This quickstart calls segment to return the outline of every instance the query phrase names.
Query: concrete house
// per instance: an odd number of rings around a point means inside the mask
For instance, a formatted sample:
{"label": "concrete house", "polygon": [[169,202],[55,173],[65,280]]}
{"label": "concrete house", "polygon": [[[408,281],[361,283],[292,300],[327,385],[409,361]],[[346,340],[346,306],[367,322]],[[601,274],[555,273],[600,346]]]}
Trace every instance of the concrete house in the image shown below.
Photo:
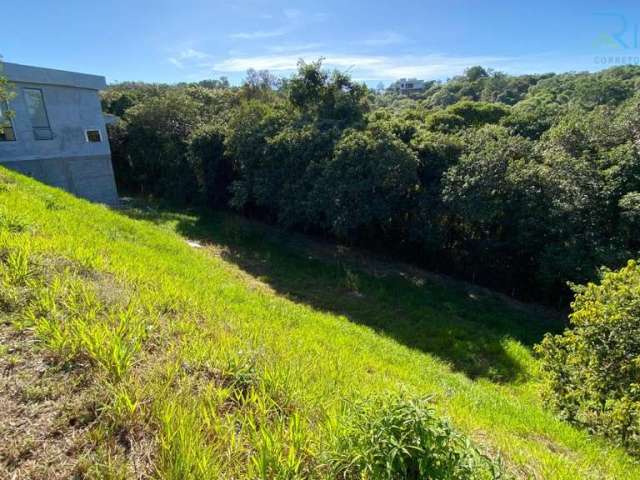
{"label": "concrete house", "polygon": [[[98,92],[107,86],[104,77],[8,63],[2,63],[2,74],[12,83],[15,95],[8,105],[0,105],[0,124],[2,128],[0,135],[0,165],[22,172],[50,185],[62,188],[80,197],[107,204],[115,204],[118,200],[111,161],[110,149]],[[8,109],[15,113],[12,118],[5,114]]]}

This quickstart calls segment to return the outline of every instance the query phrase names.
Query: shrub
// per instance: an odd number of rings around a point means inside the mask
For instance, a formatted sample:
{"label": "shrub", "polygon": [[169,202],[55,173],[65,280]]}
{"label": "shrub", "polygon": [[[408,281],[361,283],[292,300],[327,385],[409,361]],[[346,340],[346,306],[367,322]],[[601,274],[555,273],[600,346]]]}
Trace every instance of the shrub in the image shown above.
{"label": "shrub", "polygon": [[633,453],[640,454],[640,267],[632,260],[622,270],[603,273],[600,283],[575,288],[576,295],[570,316],[571,327],[561,335],[553,336],[548,334],[537,349],[542,358],[543,370],[546,374],[545,396],[548,402],[562,417],[571,422],[585,426],[592,431],[613,438]]}
{"label": "shrub", "polygon": [[314,124],[295,123],[280,109],[267,108],[256,102],[251,102],[238,111],[231,124],[225,146],[233,164],[236,177],[232,185],[231,206],[246,211],[256,210],[264,216],[285,226],[300,226],[317,225],[316,215],[318,204],[311,201],[310,194],[317,182],[322,166],[331,155],[338,133],[333,129],[321,130]]}
{"label": "shrub", "polygon": [[466,152],[460,156],[458,162],[449,168],[443,178],[443,200],[449,204],[453,212],[460,214],[468,225],[480,225],[479,230],[488,231],[487,225],[491,223],[507,224],[509,220],[506,215],[514,188],[511,172],[524,170],[525,163],[533,154],[532,144],[524,139],[512,136],[501,126],[486,126],[483,128],[469,133],[464,138],[466,145]]}
{"label": "shrub", "polygon": [[477,126],[485,124],[489,124],[496,123],[509,112],[508,107],[502,105],[482,102],[462,101],[448,107],[445,112],[462,117],[464,119],[465,125],[470,126],[472,125]]}
{"label": "shrub", "polygon": [[317,202],[312,193],[325,166],[330,158],[339,134],[335,129],[320,130],[316,125],[306,125],[304,126],[283,128],[281,132],[271,137],[263,160],[261,176],[261,189],[255,189],[256,197],[260,205],[271,208],[280,224],[289,227],[296,225],[305,228],[314,227],[321,223],[323,205]]}
{"label": "shrub", "polygon": [[427,128],[433,131],[447,133],[451,133],[457,131],[465,126],[465,120],[462,116],[445,111],[438,111],[427,116],[426,122]]}
{"label": "shrub", "polygon": [[535,152],[531,142],[521,137],[511,136],[503,126],[487,125],[477,130],[467,132],[462,138],[466,150],[453,165],[446,170],[442,177],[441,197],[451,222],[447,234],[452,238],[459,239],[459,247],[451,261],[471,278],[489,284],[512,285],[511,293],[519,293],[516,288],[525,286],[533,268],[531,258],[538,255],[547,233],[546,225],[541,219],[548,215],[540,177],[544,172],[535,162]]}
{"label": "shrub", "polygon": [[128,109],[126,115],[128,139],[127,148],[134,184],[138,185],[142,193],[154,194],[178,203],[188,203],[194,200],[194,195],[197,191],[195,175],[187,158],[188,139],[201,123],[200,106],[183,91],[171,91],[162,96],[150,98],[142,103]]}
{"label": "shrub", "polygon": [[399,228],[398,222],[402,220],[402,213],[407,211],[418,184],[417,171],[417,159],[412,151],[392,134],[381,130],[369,130],[365,131],[347,130],[335,147],[333,158],[328,163],[318,184],[318,195],[324,205],[323,210],[332,233],[343,238],[370,239],[380,232],[387,235]]}
{"label": "shrub", "polygon": [[433,480],[450,479],[461,480],[503,478],[500,465],[481,454],[471,444],[467,438],[454,431],[448,423],[437,418],[428,399],[408,399],[401,397],[389,397],[355,406],[349,413],[349,421],[336,437],[334,450],[328,463],[338,478],[354,478],[384,480],[401,479],[407,480],[428,478]]}
{"label": "shrub", "polygon": [[225,155],[224,144],[225,135],[222,127],[213,123],[198,129],[192,136],[189,143],[189,159],[196,176],[200,190],[204,193],[208,205],[217,207],[226,205],[229,198],[229,189],[233,176],[233,170],[230,159]]}
{"label": "shrub", "polygon": [[439,188],[441,178],[445,170],[457,162],[464,147],[462,140],[456,137],[436,132],[431,132],[425,129],[420,129],[415,135],[411,142],[411,146],[419,159],[418,174],[423,187],[428,188],[437,183]]}
{"label": "shrub", "polygon": [[640,225],[640,192],[629,192],[621,198],[618,204],[621,212],[621,216],[625,224],[629,226],[630,230],[636,230]]}
{"label": "shrub", "polygon": [[228,135],[225,140],[225,150],[232,160],[234,171],[239,178],[232,184],[231,206],[240,210],[246,210],[257,205],[262,206],[263,200],[269,201],[274,187],[271,178],[273,174],[268,170],[268,138],[278,133],[286,123],[286,116],[281,109],[272,108],[270,105],[256,101],[249,101],[241,106],[232,117],[228,129]]}
{"label": "shrub", "polygon": [[554,103],[546,96],[541,96],[524,100],[518,103],[511,109],[509,115],[501,118],[501,124],[508,128],[512,134],[520,135],[535,140],[539,139],[543,134],[553,126],[556,118],[559,114],[560,107]]}
{"label": "shrub", "polygon": [[307,64],[300,60],[298,66],[298,71],[288,82],[286,90],[291,104],[299,111],[309,117],[314,118],[322,123],[326,123],[343,128],[361,123],[364,113],[368,112],[367,90],[366,86],[353,82],[348,75],[337,71],[330,73],[322,69],[322,60]]}
{"label": "shrub", "polygon": [[120,120],[114,124],[108,125],[107,129],[111,152],[112,163],[115,177],[119,192],[125,193],[138,192],[139,186],[135,180],[135,176],[132,164],[131,164],[128,152],[128,127],[125,121]]}

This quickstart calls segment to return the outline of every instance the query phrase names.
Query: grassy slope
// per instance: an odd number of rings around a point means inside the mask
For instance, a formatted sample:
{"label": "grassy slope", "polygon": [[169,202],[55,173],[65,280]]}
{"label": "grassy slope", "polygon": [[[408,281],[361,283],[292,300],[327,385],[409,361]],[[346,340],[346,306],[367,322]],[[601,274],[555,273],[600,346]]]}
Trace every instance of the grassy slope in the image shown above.
{"label": "grassy slope", "polygon": [[[434,395],[438,411],[490,452],[501,452],[512,472],[524,478],[637,478],[640,470],[624,453],[563,423],[544,410],[536,393],[536,364],[529,349],[547,327],[538,317],[494,298],[425,278],[412,278],[394,274],[374,275],[371,268],[320,252],[240,219],[220,214],[209,217],[134,210],[118,214],[0,169],[0,250],[27,252],[34,269],[47,272],[44,276],[68,278],[67,298],[93,297],[73,294],[74,280],[93,282],[98,308],[85,298],[82,308],[60,302],[68,318],[79,317],[78,324],[60,337],[79,337],[73,346],[59,341],[48,323],[14,312],[7,317],[40,337],[46,349],[71,364],[86,362],[109,392],[87,445],[129,432],[128,444],[145,441],[152,453],[145,458],[166,477],[180,478],[218,470],[229,478],[256,475],[270,456],[285,458],[291,450],[304,465],[325,441],[325,426],[340,421],[342,401],[397,390],[419,395]],[[115,447],[99,454],[115,459],[105,463],[108,471],[130,468],[132,449]],[[74,268],[42,267],[43,259],[67,258]],[[201,249],[189,247],[181,235],[209,242]],[[50,277],[36,286],[43,292],[50,292]],[[95,344],[119,346],[113,349],[95,348]]]}

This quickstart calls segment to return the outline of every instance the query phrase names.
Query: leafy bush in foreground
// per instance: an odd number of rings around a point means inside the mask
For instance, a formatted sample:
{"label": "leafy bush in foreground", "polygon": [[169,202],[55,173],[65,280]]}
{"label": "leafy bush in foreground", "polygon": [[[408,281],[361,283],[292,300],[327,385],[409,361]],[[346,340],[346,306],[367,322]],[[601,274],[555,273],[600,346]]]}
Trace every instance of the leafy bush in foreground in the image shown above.
{"label": "leafy bush in foreground", "polygon": [[632,261],[619,271],[605,273],[599,285],[593,284],[578,288],[570,318],[572,327],[559,336],[548,335],[538,348],[547,376],[547,401],[566,419],[617,440],[632,453],[640,454],[640,268],[636,262]]}
{"label": "leafy bush in foreground", "polygon": [[408,399],[401,397],[389,397],[355,406],[350,413],[351,421],[336,439],[335,451],[330,462],[336,475],[340,478],[350,479],[354,478],[383,480],[402,479],[450,479],[463,480],[504,478],[500,465],[479,453],[467,438],[454,431],[448,423],[436,417],[428,399]]}

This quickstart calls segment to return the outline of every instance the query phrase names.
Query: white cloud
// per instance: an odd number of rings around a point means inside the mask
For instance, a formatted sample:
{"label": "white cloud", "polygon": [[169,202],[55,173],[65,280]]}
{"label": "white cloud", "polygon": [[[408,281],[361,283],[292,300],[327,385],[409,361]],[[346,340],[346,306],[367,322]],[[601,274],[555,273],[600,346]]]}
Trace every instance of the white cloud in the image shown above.
{"label": "white cloud", "polygon": [[381,32],[368,38],[358,42],[358,44],[366,46],[377,47],[382,46],[395,45],[405,43],[408,41],[407,37],[397,32],[391,31],[384,31],[386,32]]}
{"label": "white cloud", "polygon": [[204,60],[211,57],[207,53],[196,50],[191,48],[188,48],[181,51],[176,55],[169,58],[168,57],[168,61],[174,65],[179,68],[184,68],[187,63],[191,63],[195,60]]}
{"label": "white cloud", "polygon": [[299,57],[295,55],[268,55],[266,56],[240,57],[232,57],[212,65],[212,70],[226,73],[243,72],[251,68],[258,70],[268,69],[273,71],[294,70],[296,66]]}
{"label": "white cloud", "polygon": [[242,72],[252,68],[259,70],[265,69],[275,71],[291,71],[296,69],[298,61],[302,59],[308,62],[314,61],[321,57],[324,57],[324,65],[328,67],[339,67],[343,69],[348,68],[361,67],[371,68],[384,65],[384,57],[348,55],[324,55],[318,52],[313,53],[274,55],[230,58],[214,64],[213,69],[217,71],[230,73],[235,72]]}
{"label": "white cloud", "polygon": [[[323,13],[317,13],[310,16],[304,14],[301,10],[290,8],[282,11],[280,18],[284,20],[284,25],[273,29],[263,29],[252,31],[248,31],[232,33],[228,37],[234,40],[250,40],[263,39],[283,36],[300,27],[312,22],[321,22],[327,19],[327,15]],[[273,16],[261,16],[266,20],[272,20]]]}
{"label": "white cloud", "polygon": [[414,77],[426,79],[443,79],[460,74],[467,68],[474,65],[480,65],[508,72],[549,70],[541,67],[549,63],[551,56],[545,55],[533,55],[517,57],[489,56],[456,56],[439,54],[421,55],[405,55],[347,54],[339,52],[328,52],[321,44],[310,43],[306,44],[284,44],[265,47],[266,55],[244,55],[239,51],[232,50],[223,58],[192,48],[187,48],[171,56],[168,61],[184,71],[185,78],[204,77],[215,75],[239,76],[251,68],[258,70],[269,70],[283,77],[296,70],[298,61],[302,59],[308,63],[323,57],[323,65],[329,69],[335,68],[348,72],[355,78],[373,81],[386,81]]}
{"label": "white cloud", "polygon": [[382,68],[373,73],[372,79],[395,79],[405,77],[415,77],[429,79],[450,77],[461,73],[467,68],[474,65],[482,65],[500,69],[512,63],[515,59],[509,57],[489,56],[471,56],[465,57],[438,55],[433,55],[421,56],[417,57],[413,56],[389,57]]}
{"label": "white cloud", "polygon": [[304,44],[289,44],[273,45],[266,47],[268,51],[275,53],[286,53],[307,52],[313,50],[317,50],[323,47],[323,43],[308,43]]}
{"label": "white cloud", "polygon": [[327,21],[330,17],[331,16],[327,13],[323,12],[318,12],[313,15],[313,20],[315,20],[317,22],[323,22]]}
{"label": "white cloud", "polygon": [[285,9],[283,12],[284,16],[289,20],[295,21],[301,18],[302,17],[302,13],[300,10],[296,9]]}
{"label": "white cloud", "polygon": [[234,33],[229,35],[229,38],[237,40],[244,40],[261,39],[277,37],[285,35],[289,30],[283,27],[284,28],[280,28],[272,30],[262,30],[246,32],[240,32]]}
{"label": "white cloud", "polygon": [[515,59],[507,57],[476,56],[462,57],[439,55],[432,55],[420,56],[410,55],[395,57],[380,55],[355,55],[335,54],[314,51],[285,54],[276,54],[255,56],[233,57],[213,63],[212,70],[221,73],[234,73],[243,72],[250,68],[270,70],[276,72],[287,72],[295,70],[300,58],[308,62],[324,57],[323,63],[325,67],[347,70],[359,78],[365,78],[369,80],[389,80],[403,77],[436,78],[444,78],[459,74],[467,67],[480,64],[499,69],[508,67]]}

